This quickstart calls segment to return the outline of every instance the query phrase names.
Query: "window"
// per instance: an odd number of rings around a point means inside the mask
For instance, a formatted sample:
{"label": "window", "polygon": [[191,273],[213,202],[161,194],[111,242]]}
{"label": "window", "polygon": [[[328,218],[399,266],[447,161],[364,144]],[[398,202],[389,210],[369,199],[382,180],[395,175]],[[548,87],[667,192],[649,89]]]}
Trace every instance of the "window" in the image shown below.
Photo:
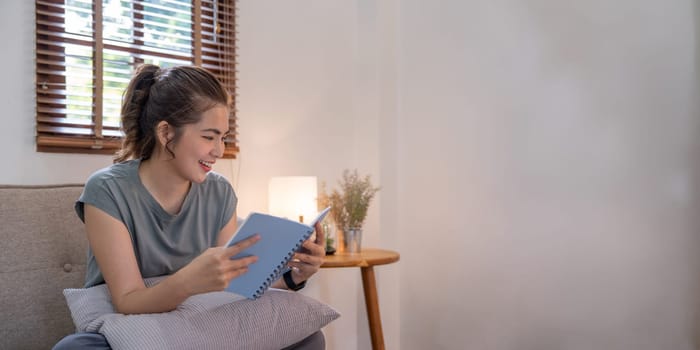
{"label": "window", "polygon": [[36,0],[36,135],[37,151],[48,152],[113,154],[121,145],[122,134],[118,125],[122,95],[136,66],[143,63],[151,63],[166,67],[174,65],[192,64],[204,67],[214,73],[224,84],[234,99],[229,119],[230,135],[226,141],[225,158],[235,158],[238,151],[236,136],[236,91],[235,0]]}

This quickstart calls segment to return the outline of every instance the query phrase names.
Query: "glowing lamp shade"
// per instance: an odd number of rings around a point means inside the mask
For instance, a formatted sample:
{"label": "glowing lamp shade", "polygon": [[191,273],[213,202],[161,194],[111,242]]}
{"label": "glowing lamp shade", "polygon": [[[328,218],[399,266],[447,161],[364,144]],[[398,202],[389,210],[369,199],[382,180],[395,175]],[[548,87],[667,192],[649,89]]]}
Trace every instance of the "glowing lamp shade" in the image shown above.
{"label": "glowing lamp shade", "polygon": [[313,218],[317,213],[317,178],[313,176],[287,176],[283,177],[272,177],[269,183],[268,197],[269,214],[303,222],[307,222]]}

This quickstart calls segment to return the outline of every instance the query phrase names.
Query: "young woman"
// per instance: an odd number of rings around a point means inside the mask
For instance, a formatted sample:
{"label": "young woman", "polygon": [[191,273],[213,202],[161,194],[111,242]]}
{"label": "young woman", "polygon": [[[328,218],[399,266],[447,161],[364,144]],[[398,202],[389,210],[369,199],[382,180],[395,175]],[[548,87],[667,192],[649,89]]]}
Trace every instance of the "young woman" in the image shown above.
{"label": "young woman", "polygon": [[[223,290],[231,280],[247,272],[248,265],[256,261],[256,256],[232,260],[232,256],[259,240],[254,236],[229,248],[223,247],[236,230],[236,212],[237,198],[229,182],[211,170],[217,159],[222,157],[229,128],[228,120],[230,97],[219,81],[203,68],[184,66],[162,69],[154,65],[143,65],[138,68],[123,97],[121,115],[125,139],[114,164],[91,175],[76,205],[76,211],[85,224],[89,243],[86,288],[106,282],[116,311],[126,314],[167,312],[172,310],[190,296],[201,293]],[[323,234],[317,234],[317,241],[306,241],[290,264],[292,268],[288,275],[272,284],[276,288],[299,289],[309,277],[318,271],[325,255]],[[65,338],[53,349],[63,349],[81,347],[110,348],[103,335],[92,333],[76,333]],[[322,349],[326,346],[320,331],[292,347],[299,349]],[[149,288],[144,285],[143,278],[168,275],[161,283]]]}

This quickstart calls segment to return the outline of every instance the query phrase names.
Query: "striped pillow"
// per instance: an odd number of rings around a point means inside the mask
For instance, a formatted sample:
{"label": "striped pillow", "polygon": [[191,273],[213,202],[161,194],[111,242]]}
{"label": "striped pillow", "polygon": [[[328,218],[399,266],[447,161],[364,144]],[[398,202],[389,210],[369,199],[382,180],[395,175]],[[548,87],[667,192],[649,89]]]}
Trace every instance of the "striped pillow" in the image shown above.
{"label": "striped pillow", "polygon": [[[257,300],[249,300],[229,292],[214,292],[192,296],[171,312],[153,314],[125,315],[116,313],[111,303],[108,289],[105,284],[85,289],[65,289],[64,293],[77,330],[83,332],[97,332],[103,334],[113,349],[279,349],[298,342],[317,331],[340,316],[338,312],[329,306],[305,295],[284,290],[270,289]],[[160,282],[161,278],[145,279],[148,286]]]}

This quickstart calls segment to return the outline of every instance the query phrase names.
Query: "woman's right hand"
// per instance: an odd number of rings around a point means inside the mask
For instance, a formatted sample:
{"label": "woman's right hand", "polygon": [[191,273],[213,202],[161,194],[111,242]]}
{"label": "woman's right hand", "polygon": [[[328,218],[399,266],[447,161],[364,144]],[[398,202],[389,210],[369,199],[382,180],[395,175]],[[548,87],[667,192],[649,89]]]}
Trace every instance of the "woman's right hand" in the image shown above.
{"label": "woman's right hand", "polygon": [[188,289],[188,295],[192,295],[215,291],[222,291],[228,286],[231,280],[247,272],[249,265],[256,262],[258,258],[255,256],[251,256],[238,259],[230,259],[235,255],[254,244],[260,239],[259,235],[254,235],[236,244],[229,247],[213,247],[206,250],[191,262],[176,273],[182,279],[183,283]]}

